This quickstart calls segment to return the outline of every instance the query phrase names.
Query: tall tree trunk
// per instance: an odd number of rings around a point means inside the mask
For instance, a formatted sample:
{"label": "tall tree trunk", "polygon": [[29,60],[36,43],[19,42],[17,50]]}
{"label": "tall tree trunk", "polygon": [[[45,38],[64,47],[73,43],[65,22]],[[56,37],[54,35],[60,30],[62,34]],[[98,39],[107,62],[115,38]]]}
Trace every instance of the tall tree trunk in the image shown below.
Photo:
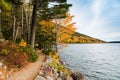
{"label": "tall tree trunk", "polygon": [[16,31],[15,33],[16,29],[16,18],[14,13],[15,7],[14,3],[12,7],[12,13],[13,21],[12,28],[13,26],[12,31],[12,40],[15,41],[15,35]]}
{"label": "tall tree trunk", "polygon": [[2,37],[2,32],[1,30],[2,26],[1,28],[2,24],[2,11],[0,6],[0,40]]}
{"label": "tall tree trunk", "polygon": [[[14,41],[16,41],[17,38],[19,33],[19,27],[18,25],[16,29]],[[19,23],[18,23],[19,25],[21,24]]]}
{"label": "tall tree trunk", "polygon": [[[55,17],[55,31],[56,29],[55,36],[55,52],[59,51],[58,50],[57,47],[58,43],[58,39],[57,41],[58,37],[58,23],[57,16],[56,16]],[[56,14],[55,12],[55,16]]]}
{"label": "tall tree trunk", "polygon": [[36,22],[37,10],[38,5],[39,1],[40,0],[34,0],[33,10],[32,17],[31,32],[30,39],[30,47],[33,48],[34,48],[35,42],[36,29],[37,27],[36,26]]}
{"label": "tall tree trunk", "polygon": [[22,12],[21,23],[21,32],[23,35],[24,30],[23,32],[24,22],[24,9],[23,11],[24,6],[23,8],[24,5],[22,5]]}
{"label": "tall tree trunk", "polygon": [[[29,27],[29,20],[28,15],[29,17],[28,13],[29,12],[25,10],[25,17],[27,29],[27,43],[29,43],[29,38],[30,38],[29,34],[30,30],[29,32],[30,25]],[[25,32],[24,31],[24,33],[25,33]],[[29,37],[28,37],[28,36],[29,36]]]}

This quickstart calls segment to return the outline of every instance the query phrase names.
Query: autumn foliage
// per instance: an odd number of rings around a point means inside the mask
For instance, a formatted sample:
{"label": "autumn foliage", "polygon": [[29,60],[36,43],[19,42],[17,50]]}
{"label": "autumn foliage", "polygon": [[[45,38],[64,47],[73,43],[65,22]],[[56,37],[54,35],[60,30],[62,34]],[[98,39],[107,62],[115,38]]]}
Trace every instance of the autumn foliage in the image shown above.
{"label": "autumn foliage", "polygon": [[54,48],[55,43],[56,44],[60,44],[63,43],[61,44],[68,42],[72,42],[72,36],[70,35],[74,34],[74,33],[76,29],[74,26],[74,24],[76,23],[72,22],[73,15],[72,17],[71,15],[67,13],[66,16],[66,18],[62,19],[55,19],[43,20],[39,22],[39,27],[40,25],[39,32],[39,36],[38,34],[39,39],[38,39],[39,41],[38,42],[41,47],[42,45],[42,48],[47,49],[45,48],[49,49]]}
{"label": "autumn foliage", "polygon": [[17,45],[10,41],[3,41],[5,42],[0,42],[0,58],[2,62],[3,60],[3,64],[4,63],[10,67],[16,67],[14,66],[20,67],[25,65],[27,61],[27,57],[26,53],[21,52],[19,51],[19,47]]}

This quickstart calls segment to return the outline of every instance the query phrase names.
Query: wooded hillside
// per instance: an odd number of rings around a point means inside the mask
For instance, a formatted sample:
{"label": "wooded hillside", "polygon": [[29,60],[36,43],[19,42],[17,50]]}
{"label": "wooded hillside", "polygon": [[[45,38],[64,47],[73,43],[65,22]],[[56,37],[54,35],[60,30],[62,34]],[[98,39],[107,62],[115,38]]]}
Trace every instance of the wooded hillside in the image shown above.
{"label": "wooded hillside", "polygon": [[76,32],[72,35],[71,36],[72,40],[71,43],[105,43],[105,41],[95,38],[91,37],[81,33],[77,32]]}

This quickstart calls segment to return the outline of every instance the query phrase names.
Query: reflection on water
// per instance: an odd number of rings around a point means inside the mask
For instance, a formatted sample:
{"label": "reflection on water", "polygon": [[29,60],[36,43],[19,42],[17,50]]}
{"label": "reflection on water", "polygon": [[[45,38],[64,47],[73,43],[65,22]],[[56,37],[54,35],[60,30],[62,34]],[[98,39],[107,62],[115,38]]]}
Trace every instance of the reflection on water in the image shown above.
{"label": "reflection on water", "polygon": [[63,61],[65,61],[67,66],[72,69],[75,70],[82,72],[85,76],[86,80],[120,80],[120,44],[69,44],[67,48],[64,48],[61,52],[60,50],[60,55]]}

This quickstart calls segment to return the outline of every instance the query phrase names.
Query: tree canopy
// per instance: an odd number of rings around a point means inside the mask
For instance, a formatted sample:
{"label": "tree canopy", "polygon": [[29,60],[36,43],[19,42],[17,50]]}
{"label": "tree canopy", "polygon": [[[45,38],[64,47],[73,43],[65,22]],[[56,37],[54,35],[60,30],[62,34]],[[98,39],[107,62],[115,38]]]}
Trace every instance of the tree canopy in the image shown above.
{"label": "tree canopy", "polygon": [[[38,44],[42,46],[40,47],[44,47],[41,45],[42,41],[44,41],[45,42],[44,45],[47,44],[49,45],[52,50],[53,46],[58,44],[58,39],[57,41],[58,35],[57,31],[58,32],[59,32],[58,30],[60,27],[61,25],[61,28],[64,27],[60,21],[63,20],[68,17],[66,14],[69,10],[69,6],[70,7],[73,5],[71,4],[66,3],[67,0],[33,0],[29,1],[26,5],[24,0],[0,0],[0,9],[2,12],[0,13],[1,17],[0,16],[1,21],[0,26],[1,24],[1,33],[3,37],[4,38],[9,40],[13,40],[13,41],[18,43],[23,39],[32,47],[30,48],[34,48],[35,44]],[[43,40],[42,39],[43,35],[44,36]],[[53,4],[51,4],[51,3],[55,3]],[[49,42],[51,44],[48,44]],[[41,23],[43,24],[40,24]]]}

